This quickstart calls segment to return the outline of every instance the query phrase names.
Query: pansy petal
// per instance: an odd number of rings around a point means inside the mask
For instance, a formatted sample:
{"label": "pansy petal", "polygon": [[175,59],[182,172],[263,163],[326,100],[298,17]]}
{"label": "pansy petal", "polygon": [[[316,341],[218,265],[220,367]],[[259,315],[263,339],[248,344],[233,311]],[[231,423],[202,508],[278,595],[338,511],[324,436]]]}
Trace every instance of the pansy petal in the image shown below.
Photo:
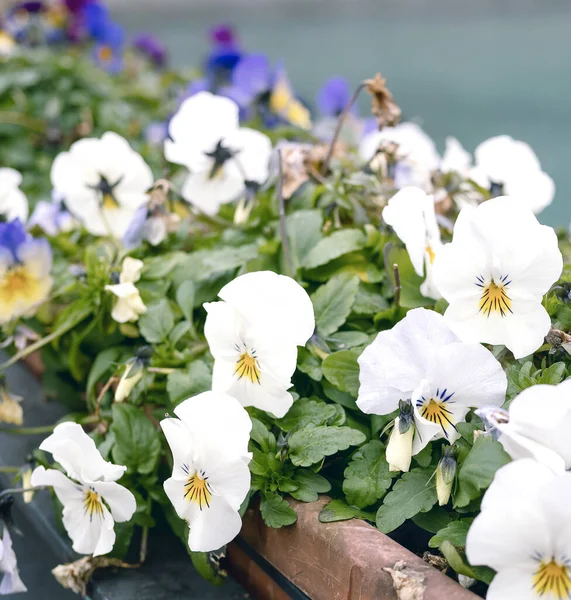
{"label": "pansy petal", "polygon": [[126,488],[115,482],[96,482],[91,486],[103,499],[108,505],[111,511],[111,515],[116,522],[124,522],[129,521],[135,512],[137,507],[134,495]]}
{"label": "pansy petal", "polygon": [[194,518],[190,522],[189,545],[190,551],[207,552],[217,550],[234,539],[240,531],[242,522],[237,510],[233,509],[225,498],[218,496],[212,496],[209,510],[197,511]]}

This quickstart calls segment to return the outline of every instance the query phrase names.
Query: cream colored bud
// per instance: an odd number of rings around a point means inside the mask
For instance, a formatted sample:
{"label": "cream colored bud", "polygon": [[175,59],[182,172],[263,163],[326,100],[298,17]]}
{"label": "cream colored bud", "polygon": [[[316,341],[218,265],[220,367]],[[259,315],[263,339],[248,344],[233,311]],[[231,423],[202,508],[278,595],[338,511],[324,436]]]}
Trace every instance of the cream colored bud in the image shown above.
{"label": "cream colored bud", "polygon": [[399,431],[399,424],[400,418],[397,416],[386,450],[386,457],[390,471],[409,471],[412,457],[412,448],[415,428],[413,423],[403,435]]}

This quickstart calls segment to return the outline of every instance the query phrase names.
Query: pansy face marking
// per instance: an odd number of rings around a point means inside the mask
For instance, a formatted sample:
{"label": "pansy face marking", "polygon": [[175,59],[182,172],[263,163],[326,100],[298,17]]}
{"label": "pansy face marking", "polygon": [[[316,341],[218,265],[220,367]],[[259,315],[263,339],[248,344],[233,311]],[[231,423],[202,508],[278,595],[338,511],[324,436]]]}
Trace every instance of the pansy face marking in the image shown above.
{"label": "pansy face marking", "polygon": [[252,383],[257,384],[261,384],[261,370],[255,349],[248,349],[244,343],[243,349],[238,345],[234,346],[239,354],[234,373],[237,376],[238,380],[245,378]]}
{"label": "pansy face marking", "polygon": [[100,182],[96,185],[87,185],[88,188],[100,193],[100,200],[102,208],[109,210],[113,210],[119,208],[119,204],[115,197],[114,192],[115,188],[120,184],[124,176],[120,176],[112,185],[104,175],[100,175]]}
{"label": "pansy face marking", "polygon": [[94,516],[104,519],[104,514],[102,502],[100,496],[92,487],[88,487],[85,493],[84,507],[85,505],[85,514],[89,516],[90,521],[92,521]]}
{"label": "pansy face marking", "polygon": [[213,159],[209,174],[209,178],[212,179],[222,175],[222,168],[226,162],[234,157],[238,153],[223,145],[223,141],[221,138],[217,143],[213,151],[209,152],[205,152],[205,155],[212,159]]}
{"label": "pansy face marking", "polygon": [[212,496],[212,492],[208,481],[208,477],[204,470],[196,471],[191,476],[190,473],[189,465],[185,464],[181,466],[183,470],[188,475],[188,479],[184,486],[184,497],[188,502],[197,504],[201,512],[205,507],[210,508]]}
{"label": "pansy face marking", "polygon": [[452,428],[456,431],[456,427],[453,421],[454,417],[451,411],[447,408],[447,404],[455,403],[452,399],[454,392],[449,392],[447,388],[441,390],[438,387],[435,397],[431,397],[427,399],[423,396],[416,402],[416,406],[421,416],[425,419],[440,426],[445,437],[449,437],[448,429]]}
{"label": "pansy face marking", "polygon": [[549,560],[539,557],[533,557],[540,562],[538,568],[533,577],[533,589],[540,597],[547,596],[553,597],[559,600],[564,600],[571,597],[571,577],[570,573],[571,563],[567,558],[562,561],[557,561],[554,557]]}
{"label": "pansy face marking", "polygon": [[508,294],[507,289],[512,282],[509,278],[509,275],[503,275],[497,281],[492,277],[487,284],[482,274],[476,277],[476,285],[483,290],[479,303],[479,312],[481,312],[489,317],[493,313],[498,314],[502,317],[506,317],[509,313],[513,314],[512,307],[512,301]]}

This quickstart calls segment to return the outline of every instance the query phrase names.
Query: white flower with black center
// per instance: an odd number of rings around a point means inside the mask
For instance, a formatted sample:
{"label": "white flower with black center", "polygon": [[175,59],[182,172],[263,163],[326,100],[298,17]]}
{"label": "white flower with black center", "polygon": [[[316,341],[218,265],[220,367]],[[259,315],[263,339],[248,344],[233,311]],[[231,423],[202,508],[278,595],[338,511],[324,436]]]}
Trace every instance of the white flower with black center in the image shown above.
{"label": "white flower with black center", "polygon": [[384,221],[393,228],[396,234],[404,243],[416,273],[420,276],[425,276],[425,280],[420,288],[421,293],[426,297],[437,299],[441,297],[433,281],[432,268],[436,255],[442,246],[439,227],[435,216],[434,199],[418,187],[406,187],[401,190],[390,199],[382,214]]}
{"label": "white flower with black center", "polygon": [[549,466],[556,471],[563,471],[571,469],[571,407],[571,380],[567,380],[557,385],[534,385],[524,390],[511,401],[508,412],[495,409],[482,408],[478,412],[486,424],[497,431],[499,440],[508,454],[514,459],[530,457]]}
{"label": "white flower with black center", "polygon": [[487,600],[568,600],[571,595],[571,472],[555,473],[550,467],[529,458],[512,462],[498,470],[481,503],[481,512],[474,521],[468,533],[466,545],[467,559],[474,565],[486,565],[498,571],[487,592]]}
{"label": "white flower with black center", "polygon": [[182,194],[186,200],[207,214],[213,215],[217,213],[221,204],[232,202],[245,193],[247,184],[262,184],[267,180],[272,149],[271,142],[265,134],[252,129],[239,127],[239,109],[237,104],[228,98],[214,95],[208,92],[199,92],[184,101],[169,123],[169,138],[165,142],[165,157],[171,162],[185,166],[190,172],[182,188]]}
{"label": "white flower with black center", "polygon": [[305,345],[314,332],[315,324],[313,306],[307,292],[291,278],[268,271],[262,271],[242,275],[223,287],[219,294],[222,302],[206,303],[207,317],[204,330],[205,336],[215,360],[212,387],[214,391],[226,392],[236,398],[245,406],[253,406],[271,413],[281,419],[293,404],[293,397],[287,390],[292,386],[291,379],[297,365],[297,345]]}
{"label": "white flower with black center", "polygon": [[551,227],[541,225],[531,211],[514,198],[498,197],[484,203],[477,208],[466,207],[460,212],[454,230],[452,242],[442,247],[434,262],[434,281],[441,294],[450,304],[445,314],[446,320],[458,336],[465,341],[506,345],[518,359],[531,354],[541,346],[551,326],[551,319],[542,304],[543,296],[560,276],[563,264],[556,234]]}
{"label": "white flower with black center", "polygon": [[73,550],[81,554],[103,555],[112,551],[115,541],[114,523],[129,521],[136,510],[136,499],[130,491],[116,482],[123,474],[127,467],[115,465],[104,460],[92,440],[78,424],[68,422],[58,425],[52,434],[41,443],[40,449],[50,453],[66,472],[67,476],[59,470],[37,467],[32,474],[31,481],[32,486],[51,486],[63,507],[63,524],[73,543]]}
{"label": "white flower with black center", "polygon": [[[358,359],[360,370],[360,386],[357,405],[366,414],[387,415],[400,408],[400,414],[387,449],[387,456],[392,465],[407,471],[411,456],[416,455],[432,440],[443,438],[452,443],[460,436],[455,425],[463,421],[471,408],[487,405],[501,406],[505,399],[507,380],[501,365],[487,349],[476,343],[464,343],[450,330],[441,314],[420,308],[408,312],[405,318],[390,330],[380,332],[372,344],[367,347]],[[407,435],[408,457],[404,451],[402,438]],[[410,427],[414,427],[414,437],[409,433]],[[407,419],[406,428],[401,425],[403,419]],[[411,407],[406,412],[402,409],[407,405]],[[399,447],[398,453],[392,451]]]}
{"label": "white flower with black center", "polygon": [[217,550],[234,539],[241,529],[241,519],[238,511],[250,488],[250,480],[248,444],[252,425],[248,413],[235,398],[221,392],[206,392],[182,402],[173,411],[178,418],[166,418],[160,422],[173,456],[173,475],[164,482],[164,488],[178,515],[188,523],[190,529],[188,543],[190,550],[205,552]]}
{"label": "white flower with black center", "polygon": [[83,225],[89,233],[99,236],[109,235],[119,239],[123,237],[137,209],[148,201],[147,192],[153,183],[153,175],[151,169],[140,155],[134,151],[126,140],[114,132],[106,132],[100,139],[92,138],[82,139],[72,144],[69,151],[60,153],[53,162],[51,173],[51,179],[54,190],[65,202],[67,208]]}
{"label": "white flower with black center", "polygon": [[541,170],[540,162],[531,148],[527,143],[515,140],[505,134],[486,140],[475,149],[475,165],[470,172],[470,177],[480,186],[490,191],[493,197],[507,195],[515,198],[536,214],[540,212],[552,202],[555,192],[555,185],[551,177]]}
{"label": "white flower with black center", "polygon": [[0,216],[6,221],[10,221],[18,219],[24,224],[28,216],[28,200],[24,193],[19,189],[22,182],[22,175],[17,171],[11,168],[0,168]]}

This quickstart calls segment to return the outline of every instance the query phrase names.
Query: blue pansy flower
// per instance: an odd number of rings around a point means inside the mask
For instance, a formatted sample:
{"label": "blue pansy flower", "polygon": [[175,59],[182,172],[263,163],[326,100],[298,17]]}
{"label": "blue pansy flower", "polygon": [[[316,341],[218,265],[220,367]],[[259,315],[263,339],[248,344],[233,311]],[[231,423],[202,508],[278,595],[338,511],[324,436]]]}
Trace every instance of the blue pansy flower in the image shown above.
{"label": "blue pansy flower", "polygon": [[89,36],[95,39],[100,39],[105,37],[108,26],[111,22],[109,8],[98,2],[94,1],[84,5],[82,10],[83,22]]}
{"label": "blue pansy flower", "polygon": [[115,23],[109,22],[106,27],[105,31],[97,37],[95,46],[93,50],[93,57],[96,64],[109,73],[119,73],[123,68],[123,51],[125,34],[123,28]]}
{"label": "blue pansy flower", "polygon": [[44,239],[35,239],[27,233],[23,225],[18,219],[9,223],[0,223],[0,323],[6,323],[12,319],[31,314],[34,308],[46,300],[52,286],[52,280],[50,273],[52,262],[52,253],[49,243]]}
{"label": "blue pansy flower", "polygon": [[134,38],[131,45],[158,67],[162,67],[166,64],[167,58],[167,51],[165,46],[161,43],[157,37],[149,33],[141,33]]}
{"label": "blue pansy flower", "polygon": [[321,117],[336,117],[341,114],[350,100],[351,96],[351,91],[348,80],[339,76],[328,79],[318,92],[316,99],[317,107]]}

